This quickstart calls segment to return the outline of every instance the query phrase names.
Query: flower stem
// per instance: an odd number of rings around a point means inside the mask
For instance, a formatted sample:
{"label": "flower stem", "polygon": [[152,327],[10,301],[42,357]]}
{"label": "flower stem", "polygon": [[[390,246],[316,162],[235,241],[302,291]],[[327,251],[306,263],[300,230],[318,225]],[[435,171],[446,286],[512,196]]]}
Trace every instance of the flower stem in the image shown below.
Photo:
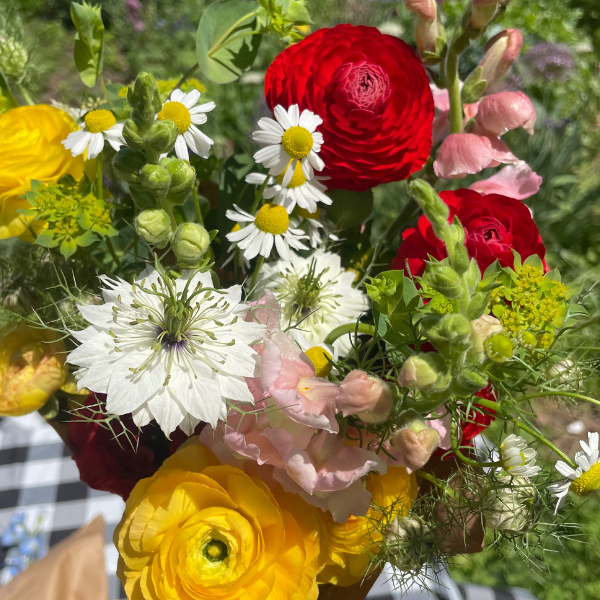
{"label": "flower stem", "polygon": [[372,325],[361,323],[347,323],[349,324],[342,325],[336,328],[329,333],[324,341],[325,344],[333,344],[334,341],[346,334],[355,332],[373,336],[375,333],[375,327]]}
{"label": "flower stem", "polygon": [[259,255],[252,277],[250,287],[250,291],[251,293],[254,289],[258,278],[258,275],[264,263],[265,258],[263,255]]}
{"label": "flower stem", "polygon": [[186,80],[190,77],[191,77],[198,67],[198,63],[196,63],[193,65],[188,69],[177,83],[173,89],[173,91],[180,88]]}
{"label": "flower stem", "polygon": [[103,199],[103,150],[97,155],[97,167],[96,190],[96,197],[101,200]]}
{"label": "flower stem", "polygon": [[563,396],[586,401],[594,404],[600,407],[600,401],[590,397],[584,395],[571,392],[561,391],[549,391],[547,392],[541,392],[538,394],[532,394],[516,398],[516,402],[520,402],[532,399],[545,397],[550,396]]}
{"label": "flower stem", "polygon": [[102,73],[100,73],[99,78],[101,88],[104,95],[109,105],[111,110],[114,110],[114,107],[111,99],[110,99]]}
{"label": "flower stem", "polygon": [[453,41],[449,50],[446,67],[446,86],[448,90],[450,107],[449,116],[450,133],[453,134],[462,132],[463,113],[460,92],[459,72],[458,71],[460,55],[470,44],[469,38],[464,32]]}
{"label": "flower stem", "polygon": [[20,83],[18,85],[19,90],[27,104],[31,106],[35,104],[29,93],[24,86]]}
{"label": "flower stem", "polygon": [[420,469],[415,471],[415,475],[431,483],[442,490],[454,500],[458,500],[458,496],[454,490],[446,483],[439,480],[433,475]]}
{"label": "flower stem", "polygon": [[118,268],[121,269],[122,265],[120,260],[117,254],[110,238],[106,237],[105,239],[107,247],[110,253],[113,260]]}

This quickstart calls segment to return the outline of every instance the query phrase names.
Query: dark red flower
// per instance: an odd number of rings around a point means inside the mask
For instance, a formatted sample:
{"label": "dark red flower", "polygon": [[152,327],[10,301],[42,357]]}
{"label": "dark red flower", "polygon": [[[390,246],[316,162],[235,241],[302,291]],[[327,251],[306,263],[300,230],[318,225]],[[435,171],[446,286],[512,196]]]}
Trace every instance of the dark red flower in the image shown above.
{"label": "dark red flower", "polygon": [[[457,215],[466,231],[466,243],[469,255],[477,260],[482,272],[497,259],[502,267],[512,266],[514,262],[512,250],[516,250],[523,259],[536,253],[543,261],[545,254],[545,249],[536,225],[527,206],[518,200],[496,194],[482,195],[472,190],[460,189],[461,190],[440,192],[440,196],[450,209],[449,222]],[[423,273],[429,255],[441,261],[446,255],[444,245],[435,235],[428,219],[423,215],[419,220],[416,228],[407,229],[403,234],[403,243],[399,246],[397,257],[392,260],[391,265],[393,269],[405,269],[407,260],[412,274],[417,276]]]}
{"label": "dark red flower", "polygon": [[[462,435],[462,440],[461,445],[469,445],[470,441],[485,430],[495,418],[491,413],[495,414],[495,411],[477,404],[473,403],[473,407],[468,414],[465,412],[464,420],[461,421]],[[491,386],[490,385],[476,394],[476,396],[486,400],[495,402],[496,399],[492,392]]]}
{"label": "dark red flower", "polygon": [[429,156],[432,143],[433,100],[426,71],[412,49],[399,39],[381,33],[375,28],[343,24],[331,29],[321,29],[280,53],[266,72],[265,92],[268,105],[272,109],[279,104],[285,108],[298,103],[300,110],[309,109],[321,117],[324,123],[317,130],[323,133],[324,141],[320,154],[327,167],[321,174],[330,178],[325,184],[331,189],[365,190],[382,183],[406,179],[412,173],[421,169]]}

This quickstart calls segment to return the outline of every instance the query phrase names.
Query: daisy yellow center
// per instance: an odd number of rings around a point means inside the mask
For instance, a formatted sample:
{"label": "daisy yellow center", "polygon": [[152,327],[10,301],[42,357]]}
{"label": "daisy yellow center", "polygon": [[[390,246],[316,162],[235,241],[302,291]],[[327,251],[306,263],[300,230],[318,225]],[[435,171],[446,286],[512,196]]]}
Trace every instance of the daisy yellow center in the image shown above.
{"label": "daisy yellow center", "polygon": [[598,489],[600,486],[600,462],[596,462],[587,472],[585,472],[579,477],[574,480],[570,486],[570,490],[578,495],[582,495]]}
{"label": "daisy yellow center", "polygon": [[296,209],[296,213],[300,216],[306,219],[310,219],[317,220],[320,218],[321,209],[319,208],[314,212],[312,213],[305,209],[297,206]]}
{"label": "daisy yellow center", "polygon": [[91,133],[100,133],[106,131],[116,124],[116,120],[113,114],[108,110],[101,109],[92,111],[86,114],[84,120],[87,131]]}
{"label": "daisy yellow center", "polygon": [[170,120],[174,121],[178,128],[179,134],[185,133],[191,127],[191,116],[188,108],[179,102],[172,101],[164,104],[162,109],[157,116],[158,120]]}
{"label": "daisy yellow center", "polygon": [[306,128],[299,126],[293,126],[285,131],[282,137],[282,145],[287,154],[293,158],[301,160],[309,154],[313,146],[313,139],[311,134]]}
{"label": "daisy yellow center", "polygon": [[227,546],[223,541],[216,539],[212,539],[204,546],[203,551],[203,556],[211,562],[220,562],[226,559],[228,555],[228,550]]}
{"label": "daisy yellow center", "polygon": [[[302,171],[302,165],[300,161],[297,161],[292,178],[288,184],[288,189],[296,188],[306,183],[307,180]],[[287,170],[287,166],[285,171],[276,177],[277,182],[281,185],[283,181],[285,173]]]}
{"label": "daisy yellow center", "polygon": [[286,210],[283,206],[271,204],[265,204],[258,212],[255,219],[255,226],[260,230],[266,233],[270,233],[276,235],[281,235],[287,231],[289,224],[289,217]]}
{"label": "daisy yellow center", "polygon": [[231,232],[233,232],[240,231],[241,229],[241,225],[240,227],[239,223],[237,223],[232,227]]}
{"label": "daisy yellow center", "polygon": [[321,347],[319,346],[314,346],[307,350],[305,353],[312,363],[314,367],[316,377],[327,377],[332,369],[332,365],[330,361],[332,358],[331,354]]}

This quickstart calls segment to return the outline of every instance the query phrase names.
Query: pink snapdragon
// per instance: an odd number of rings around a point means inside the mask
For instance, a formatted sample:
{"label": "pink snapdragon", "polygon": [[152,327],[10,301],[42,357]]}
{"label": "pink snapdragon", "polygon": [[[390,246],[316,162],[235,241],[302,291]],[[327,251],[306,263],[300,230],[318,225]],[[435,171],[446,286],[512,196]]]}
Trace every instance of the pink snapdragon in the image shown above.
{"label": "pink snapdragon", "polygon": [[358,415],[364,422],[377,423],[384,421],[389,415],[393,407],[393,399],[389,385],[376,377],[369,376],[365,371],[353,370],[346,377],[339,387],[339,394],[336,401],[336,408],[345,417],[349,415]]}
{"label": "pink snapdragon", "polygon": [[513,165],[508,165],[489,178],[472,184],[469,188],[483,194],[498,194],[521,200],[525,199],[537,193],[542,182],[542,178],[529,167],[525,161],[520,161]]}

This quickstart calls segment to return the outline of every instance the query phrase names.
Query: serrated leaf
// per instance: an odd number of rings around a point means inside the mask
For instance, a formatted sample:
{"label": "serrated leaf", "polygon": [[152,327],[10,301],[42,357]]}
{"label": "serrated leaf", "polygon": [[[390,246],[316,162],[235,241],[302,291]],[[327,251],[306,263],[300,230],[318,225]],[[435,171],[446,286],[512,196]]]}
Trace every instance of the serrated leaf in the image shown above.
{"label": "serrated leaf", "polygon": [[262,38],[257,18],[257,3],[247,0],[222,0],[209,6],[204,12],[199,24],[196,36],[196,53],[199,69],[207,78],[216,83],[222,84],[234,81],[240,77],[242,73],[252,65],[256,57]]}
{"label": "serrated leaf", "polygon": [[101,16],[101,7],[95,7],[86,3],[80,4],[71,2],[71,18],[77,32],[75,36],[74,55],[75,65],[82,81],[87,87],[94,87],[103,67],[104,25]]}

